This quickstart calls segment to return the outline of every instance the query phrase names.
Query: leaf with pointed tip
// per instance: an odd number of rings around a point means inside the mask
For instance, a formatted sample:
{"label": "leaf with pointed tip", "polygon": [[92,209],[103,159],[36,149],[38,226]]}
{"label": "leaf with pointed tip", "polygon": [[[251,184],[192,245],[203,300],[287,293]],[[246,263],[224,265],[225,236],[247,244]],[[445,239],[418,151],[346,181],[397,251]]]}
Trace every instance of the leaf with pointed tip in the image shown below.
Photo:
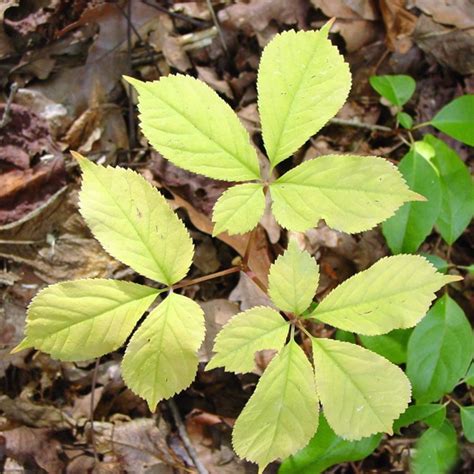
{"label": "leaf with pointed tip", "polygon": [[205,83],[190,76],[178,75],[170,75],[153,82],[144,82],[128,77],[124,78],[137,89],[139,97],[140,126],[145,136],[156,150],[173,163],[181,168],[213,178],[228,181],[246,181],[260,178],[259,164],[255,148],[251,145],[249,135],[229,105],[223,100]]}
{"label": "leaf with pointed tip", "polygon": [[246,233],[257,226],[265,210],[265,196],[263,192],[263,185],[258,183],[245,183],[234,186],[230,188],[222,194],[214,206],[212,218],[215,224],[213,234],[217,235],[226,230],[230,235]]}
{"label": "leaf with pointed tip", "polygon": [[388,161],[377,157],[340,155],[328,155],[307,161],[289,171],[270,185],[271,194],[273,201],[272,209],[277,220],[282,226],[291,230],[302,232],[317,225],[319,219],[324,219],[329,226],[335,229],[350,233],[360,232],[371,228],[391,216],[404,202],[412,200],[425,200],[422,196],[410,191],[397,169]]}
{"label": "leaf with pointed tip", "polygon": [[[393,253],[414,253],[431,232],[440,212],[441,204],[441,191],[439,177],[433,165],[423,156],[419,152],[425,152],[419,146],[417,151],[412,149],[404,156],[399,165],[399,169],[411,189],[421,194],[427,198],[427,202],[407,202],[399,209],[395,215],[382,224],[382,229],[388,245]],[[426,142],[416,142],[421,145]]]}
{"label": "leaf with pointed tip", "polygon": [[216,354],[207,365],[206,370],[210,370],[214,368],[224,366],[226,370],[238,373],[251,372],[255,366],[255,352],[266,349],[280,350],[285,343],[289,328],[288,324],[278,312],[269,307],[259,306],[233,316],[217,335],[213,349]]}
{"label": "leaf with pointed tip", "polygon": [[380,76],[371,76],[369,80],[371,87],[392,104],[400,107],[404,105],[412,96],[416,88],[416,82],[411,76],[405,75],[384,75]]}
{"label": "leaf with pointed tip", "polygon": [[439,130],[456,139],[471,146],[474,146],[474,94],[459,96],[443,107],[433,118],[430,123]]}
{"label": "leaf with pointed tip", "polygon": [[277,259],[270,268],[269,275],[269,294],[274,304],[281,310],[291,312],[297,315],[301,315],[309,306],[314,296],[319,280],[319,268],[316,262],[308,252],[299,249],[296,241],[290,240],[287,250],[281,255]]}
{"label": "leaf with pointed tip", "polygon": [[283,458],[293,454],[307,444],[316,431],[318,422],[318,404],[314,380],[314,371],[302,349],[292,340],[271,361],[260,380],[255,391],[236,421],[233,432],[233,446],[237,454],[241,457],[258,464],[260,473],[271,462],[278,458]]}
{"label": "leaf with pointed tip", "polygon": [[175,293],[170,293],[158,307],[151,312],[132,337],[122,362],[122,375],[125,382],[130,389],[147,401],[152,412],[159,401],[170,397],[188,387],[195,378],[198,362],[197,352],[204,338],[205,332],[203,311],[198,304],[186,297]]}
{"label": "leaf with pointed tip", "polygon": [[87,279],[57,283],[40,291],[29,305],[26,324],[26,337],[14,351],[18,351],[29,347],[33,347],[49,354],[54,358],[67,361],[78,361],[91,359],[101,356],[117,349],[123,344],[140,318],[156,297],[159,290],[129,282],[101,279]]}
{"label": "leaf with pointed tip", "polygon": [[418,326],[414,330],[409,340],[407,356],[407,374],[412,383],[414,397],[420,404],[439,400],[447,393],[451,392],[459,381],[465,374],[472,360],[474,343],[471,326],[460,306],[447,295],[445,295],[438,300]]}
{"label": "leaf with pointed tip", "polygon": [[276,165],[291,155],[313,135],[317,133],[340,109],[348,96],[351,84],[351,77],[348,65],[328,38],[329,24],[318,31],[286,31],[275,36],[263,51],[259,68],[257,85],[258,91],[258,105],[261,118],[263,139],[272,167]]}
{"label": "leaf with pointed tip", "polygon": [[411,389],[409,381],[401,369],[384,358],[368,350],[354,344],[328,339],[312,338],[317,390],[327,421],[336,434],[348,440],[356,440],[381,432],[392,433],[392,423],[407,407],[411,397]]}
{"label": "leaf with pointed tip", "polygon": [[457,276],[440,274],[425,258],[418,255],[399,255],[382,258],[371,267],[351,277],[329,293],[310,316],[323,322],[344,330],[367,335],[375,335],[384,334],[395,329],[403,329],[415,326],[425,315],[438,290],[444,285],[462,279]]}
{"label": "leaf with pointed tip", "polygon": [[471,176],[469,170],[454,150],[448,146],[445,142],[431,135],[425,135],[424,140],[432,146],[435,152],[432,161],[439,173],[439,178],[441,190],[441,208],[435,225],[444,239],[448,244],[452,245],[467,227],[472,219],[474,212],[474,188]]}
{"label": "leaf with pointed tip", "polygon": [[191,238],[183,223],[170,208],[165,199],[157,190],[141,176],[132,170],[100,166],[95,164],[78,154],[74,153],[84,174],[80,196],[80,210],[92,232],[107,252],[142,275],[167,285],[171,285],[182,279],[187,273],[192,261],[194,250]]}

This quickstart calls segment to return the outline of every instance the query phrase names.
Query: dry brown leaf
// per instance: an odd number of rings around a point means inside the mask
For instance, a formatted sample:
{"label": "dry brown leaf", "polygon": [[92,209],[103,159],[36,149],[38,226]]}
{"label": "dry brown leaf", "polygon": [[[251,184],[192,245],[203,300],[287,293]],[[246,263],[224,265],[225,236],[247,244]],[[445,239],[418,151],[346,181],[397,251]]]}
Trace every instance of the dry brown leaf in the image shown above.
{"label": "dry brown leaf", "polygon": [[387,46],[391,51],[395,51],[404,54],[411,48],[412,44],[411,36],[416,26],[417,17],[408,11],[405,6],[406,0],[380,0],[380,8],[386,32],[386,36]]}
{"label": "dry brown leaf", "polygon": [[470,28],[474,28],[474,6],[472,0],[411,0],[411,3],[426,14],[432,17],[435,22],[447,25],[453,25],[460,29]]}

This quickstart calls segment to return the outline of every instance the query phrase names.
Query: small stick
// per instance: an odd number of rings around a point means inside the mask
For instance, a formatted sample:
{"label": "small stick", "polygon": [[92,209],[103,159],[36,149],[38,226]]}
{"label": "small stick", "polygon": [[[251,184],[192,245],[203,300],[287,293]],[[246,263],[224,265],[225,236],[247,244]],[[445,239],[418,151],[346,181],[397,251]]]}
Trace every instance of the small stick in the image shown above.
{"label": "small stick", "polygon": [[209,10],[210,11],[213,22],[216,27],[217,28],[220,40],[221,43],[226,55],[229,56],[229,51],[226,44],[224,36],[222,31],[217,17],[214,10],[211,0],[206,0],[207,5]]}
{"label": "small stick", "polygon": [[186,428],[183,422],[175,401],[171,397],[167,402],[176,425],[180,436],[187,451],[195,466],[198,473],[201,474],[209,474],[205,466],[201,462],[194,447],[191,442],[187,433]]}
{"label": "small stick", "polygon": [[347,120],[334,118],[329,121],[331,124],[342,125],[350,126],[358,128],[362,128],[374,131],[393,132],[391,128],[379,125],[374,125],[361,122],[353,120]]}
{"label": "small stick", "polygon": [[188,22],[193,25],[199,27],[207,26],[208,23],[202,20],[196,19],[180,13],[171,11],[164,7],[158,4],[152,4],[146,0],[142,0],[142,4],[143,3],[159,11],[177,19]]}
{"label": "small stick", "polygon": [[0,121],[0,129],[6,126],[10,121],[11,117],[10,117],[12,102],[15,95],[18,89],[18,85],[15,81],[11,86],[10,93],[7,100],[5,107],[3,116],[1,120]]}
{"label": "small stick", "polygon": [[95,392],[97,380],[98,370],[100,361],[100,357],[96,359],[93,373],[91,390],[90,409],[91,438],[92,447],[94,456],[96,463],[99,463],[98,453],[97,452],[95,436],[94,427],[94,413],[95,409],[94,404]]}
{"label": "small stick", "polygon": [[183,280],[182,282],[172,286],[172,290],[174,290],[186,287],[203,282],[224,276],[241,271],[241,266],[236,266],[214,273],[193,279],[187,280]]}

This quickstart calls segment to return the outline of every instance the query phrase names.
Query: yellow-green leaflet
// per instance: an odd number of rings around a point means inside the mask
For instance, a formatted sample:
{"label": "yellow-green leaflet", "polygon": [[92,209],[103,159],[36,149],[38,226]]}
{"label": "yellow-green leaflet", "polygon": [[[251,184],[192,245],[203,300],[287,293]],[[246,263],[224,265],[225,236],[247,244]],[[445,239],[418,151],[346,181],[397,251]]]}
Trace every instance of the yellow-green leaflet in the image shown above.
{"label": "yellow-green leaflet", "polygon": [[252,308],[236,315],[225,325],[216,337],[213,350],[216,354],[207,365],[206,370],[210,370],[214,368],[224,366],[226,370],[238,373],[251,372],[255,366],[255,352],[266,349],[280,350],[285,343],[288,332],[289,325],[278,312],[268,307],[261,306]]}
{"label": "yellow-green leaflet", "polygon": [[230,188],[220,196],[213,209],[213,221],[216,223],[212,234],[217,235],[226,230],[230,235],[237,234],[241,234],[249,231],[256,227],[260,220],[265,210],[265,197],[262,184],[256,183],[247,183],[234,186]]}
{"label": "yellow-green leaflet", "polygon": [[32,301],[28,309],[25,338],[15,351],[33,347],[49,354],[54,358],[67,361],[79,361],[95,358],[115,350],[123,344],[140,318],[156,297],[159,290],[129,282],[99,279],[87,279],[54,284],[40,291]]}
{"label": "yellow-green leaflet", "polygon": [[380,432],[392,433],[393,422],[407,407],[411,397],[411,387],[408,379],[401,369],[384,358],[368,350],[354,344],[330,339],[312,338],[317,391],[328,423],[337,435],[348,440],[356,440]]}
{"label": "yellow-green leaflet", "polygon": [[404,202],[414,200],[425,200],[422,196],[410,191],[396,167],[386,160],[378,157],[342,155],[327,155],[305,162],[289,171],[270,185],[271,194],[273,202],[272,209],[276,219],[285,228],[302,232],[317,225],[319,219],[324,219],[329,226],[335,229],[350,233],[362,232],[371,228],[391,216]]}
{"label": "yellow-green leaflet", "polygon": [[291,155],[334,116],[345,102],[351,86],[351,77],[348,65],[327,37],[330,24],[319,31],[287,31],[275,36],[263,51],[258,74],[258,104],[261,120],[264,143],[272,165],[276,165]]}
{"label": "yellow-green leaflet", "polygon": [[167,399],[189,386],[195,378],[198,362],[197,352],[204,338],[205,332],[203,311],[198,304],[186,297],[172,292],[156,309],[151,312],[132,337],[122,362],[122,375],[125,382],[130,389],[147,401],[152,412],[160,400]]}
{"label": "yellow-green leaflet", "polygon": [[279,458],[284,458],[296,452],[307,444],[316,431],[318,423],[318,402],[315,387],[313,368],[301,348],[292,339],[271,362],[260,379],[255,391],[236,421],[233,432],[233,446],[237,454],[241,457],[258,464],[260,473],[271,462]]}
{"label": "yellow-green leaflet", "polygon": [[140,126],[144,134],[154,148],[166,158],[181,168],[213,178],[230,181],[245,181],[260,178],[259,164],[255,148],[251,145],[249,135],[230,106],[217,95],[208,85],[190,76],[170,75],[154,82],[143,82],[126,76],[127,81],[135,87],[139,95]]}
{"label": "yellow-green leaflet", "polygon": [[377,335],[384,334],[394,329],[401,329],[415,326],[425,315],[435,297],[435,292],[447,283],[459,280],[459,276],[445,275],[438,272],[424,257],[417,255],[397,255],[383,258],[368,269],[357,274],[345,281],[326,296],[316,309],[310,316],[325,323],[344,330],[366,335]]}
{"label": "yellow-green leaflet", "polygon": [[134,171],[120,168],[105,167],[94,164],[79,154],[75,154],[83,173],[83,180],[80,195],[80,211],[94,235],[107,252],[142,275],[167,285],[171,285],[182,279],[187,273],[192,261],[194,250],[191,238],[183,223],[170,208],[165,199],[152,185]]}
{"label": "yellow-green leaflet", "polygon": [[281,310],[291,312],[297,315],[302,314],[309,306],[315,294],[319,279],[319,268],[315,260],[311,257],[309,253],[299,249],[296,241],[290,240],[287,250],[283,254],[279,256],[270,269],[269,276],[269,295],[276,306]]}

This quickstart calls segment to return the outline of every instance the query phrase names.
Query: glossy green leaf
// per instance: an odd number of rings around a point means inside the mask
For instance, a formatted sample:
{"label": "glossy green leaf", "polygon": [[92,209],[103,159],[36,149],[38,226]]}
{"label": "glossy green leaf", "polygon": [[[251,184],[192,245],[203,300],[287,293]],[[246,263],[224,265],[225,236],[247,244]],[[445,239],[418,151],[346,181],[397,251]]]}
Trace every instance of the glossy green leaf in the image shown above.
{"label": "glossy green leaf", "polygon": [[26,323],[25,338],[14,351],[18,351],[29,347],[33,347],[49,354],[54,358],[67,361],[82,361],[101,356],[117,349],[123,344],[143,314],[157,296],[159,290],[129,282],[100,279],[89,279],[57,283],[49,286],[39,292],[29,305]]}
{"label": "glossy green leaf", "polygon": [[80,210],[92,232],[107,252],[142,275],[170,286],[180,280],[186,275],[191,264],[194,250],[191,238],[183,223],[170,208],[165,199],[157,190],[141,176],[132,170],[100,166],[93,163],[77,154],[73,154],[79,163],[83,173],[83,180],[80,195]]}
{"label": "glossy green leaf", "polygon": [[431,124],[439,130],[456,139],[471,146],[474,146],[474,95],[464,95],[455,99],[443,107],[431,120]]}
{"label": "glossy green leaf", "polygon": [[328,38],[329,24],[319,31],[286,31],[275,36],[265,48],[262,55],[258,75],[258,103],[261,119],[263,139],[271,164],[276,165],[291,155],[313,135],[317,132],[335,115],[345,102],[351,86],[351,77],[348,65]]}
{"label": "glossy green leaf", "polygon": [[439,428],[443,423],[446,417],[446,406],[442,404],[419,404],[408,407],[407,409],[394,423],[393,428],[394,432],[399,432],[401,428],[407,427],[414,423],[421,421],[424,421],[437,428]]}
{"label": "glossy green leaf", "polygon": [[269,275],[269,294],[274,304],[281,310],[300,315],[307,309],[314,297],[319,280],[319,268],[316,262],[308,252],[300,250],[295,240],[290,240],[287,250],[282,255],[281,254],[270,268]]}
{"label": "glossy green leaf", "polygon": [[324,219],[329,226],[335,229],[350,233],[360,232],[371,228],[393,215],[403,203],[412,200],[424,200],[422,196],[410,191],[397,169],[388,161],[378,157],[340,155],[327,155],[307,161],[289,171],[269,186],[273,202],[272,210],[277,220],[283,227],[296,231],[303,231],[316,226],[320,219]]}
{"label": "glossy green leaf", "polygon": [[414,253],[425,239],[431,232],[440,212],[441,204],[441,192],[438,174],[429,162],[417,152],[410,150],[400,162],[399,169],[411,189],[428,198],[426,202],[412,202],[406,203],[399,209],[395,215],[382,224],[382,230],[389,246],[393,253]]}
{"label": "glossy green leaf", "polygon": [[465,374],[473,358],[473,342],[472,329],[461,308],[448,295],[444,295],[437,302],[413,332],[408,345],[407,374],[412,383],[414,398],[420,403],[427,403],[438,400],[445,394],[451,392],[454,387]]}
{"label": "glossy green leaf", "polygon": [[237,454],[241,457],[258,464],[260,473],[271,462],[279,458],[284,458],[296,452],[308,443],[316,431],[318,422],[318,404],[315,387],[313,369],[302,349],[292,339],[271,361],[260,380],[255,391],[243,409],[235,424],[233,432],[233,446]]}
{"label": "glossy green leaf", "polygon": [[464,380],[468,385],[473,386],[474,386],[474,363],[472,363],[469,368],[464,378]]}
{"label": "glossy green leaf", "polygon": [[338,328],[366,335],[375,335],[384,334],[395,329],[405,329],[415,326],[427,312],[436,292],[444,285],[450,282],[459,280],[460,277],[440,274],[427,260],[418,255],[398,255],[381,259],[368,269],[361,272],[348,279],[329,293],[310,316]]}
{"label": "glossy green leaf", "polygon": [[381,432],[392,433],[392,423],[407,407],[411,397],[411,390],[409,381],[402,370],[384,358],[368,350],[353,344],[330,339],[312,338],[317,391],[328,423],[337,435],[349,440],[356,440]]}
{"label": "glossy green leaf", "polygon": [[454,150],[449,147],[444,141],[438,139],[430,135],[426,135],[423,139],[432,146],[435,152],[432,162],[438,170],[441,189],[441,207],[438,218],[436,222],[436,227],[444,239],[448,244],[452,245],[468,226],[474,214],[474,188],[471,176],[469,170],[459,157]]}
{"label": "glossy green leaf", "polygon": [[466,439],[472,443],[474,443],[474,406],[469,406],[467,407],[461,407],[460,410],[462,425],[463,432]]}
{"label": "glossy green leaf", "polygon": [[411,329],[396,329],[387,334],[375,336],[369,336],[361,335],[359,336],[362,343],[366,348],[386,358],[391,362],[395,364],[401,364],[406,362],[408,340],[411,333]]}
{"label": "glossy green leaf", "polygon": [[133,335],[129,344],[122,362],[122,376],[127,386],[135,393],[147,401],[152,412],[160,400],[168,398],[188,387],[195,378],[198,362],[197,352],[204,338],[205,332],[203,311],[198,304],[187,297],[171,292],[157,308],[153,310]]}
{"label": "glossy green leaf", "polygon": [[315,435],[306,447],[294,455],[285,460],[280,467],[279,474],[318,474],[337,464],[356,461],[363,459],[371,454],[377,447],[381,440],[381,435],[375,435],[356,441],[348,441],[336,435],[330,427],[322,413],[320,416],[318,430]]}
{"label": "glossy green leaf", "polygon": [[411,464],[411,472],[414,474],[446,474],[450,472],[458,457],[458,451],[456,431],[450,422],[446,420],[440,429],[429,428],[418,440],[415,446],[414,453]]}
{"label": "glossy green leaf", "polygon": [[337,329],[334,335],[334,339],[342,341],[344,342],[357,343],[356,338],[354,333],[348,331],[340,330],[342,329]]}
{"label": "glossy green leaf", "polygon": [[401,126],[406,129],[411,129],[413,125],[413,119],[408,113],[404,112],[399,112],[397,115],[397,119]]}
{"label": "glossy green leaf", "polygon": [[140,127],[152,146],[166,158],[181,168],[213,178],[230,181],[243,181],[257,179],[261,176],[255,148],[251,145],[249,135],[229,105],[223,100],[205,83],[190,76],[170,75],[153,82],[143,82],[126,76],[127,81],[134,86],[139,95]]}
{"label": "glossy green leaf", "polygon": [[216,337],[213,350],[216,354],[207,365],[206,370],[210,370],[217,367],[224,367],[229,371],[240,373],[251,372],[255,367],[255,352],[266,349],[280,350],[284,345],[287,337],[289,326],[287,321],[276,311],[271,308],[262,306],[253,308],[233,316]]}
{"label": "glossy green leaf", "polygon": [[416,82],[411,76],[403,75],[386,75],[382,76],[370,76],[369,81],[374,90],[394,105],[401,106],[405,104],[412,96],[416,88]]}
{"label": "glossy green leaf", "polygon": [[215,224],[213,234],[217,235],[226,230],[230,235],[248,232],[257,226],[265,210],[265,197],[262,185],[257,183],[246,183],[233,186],[223,193],[214,206],[213,215],[213,220]]}

